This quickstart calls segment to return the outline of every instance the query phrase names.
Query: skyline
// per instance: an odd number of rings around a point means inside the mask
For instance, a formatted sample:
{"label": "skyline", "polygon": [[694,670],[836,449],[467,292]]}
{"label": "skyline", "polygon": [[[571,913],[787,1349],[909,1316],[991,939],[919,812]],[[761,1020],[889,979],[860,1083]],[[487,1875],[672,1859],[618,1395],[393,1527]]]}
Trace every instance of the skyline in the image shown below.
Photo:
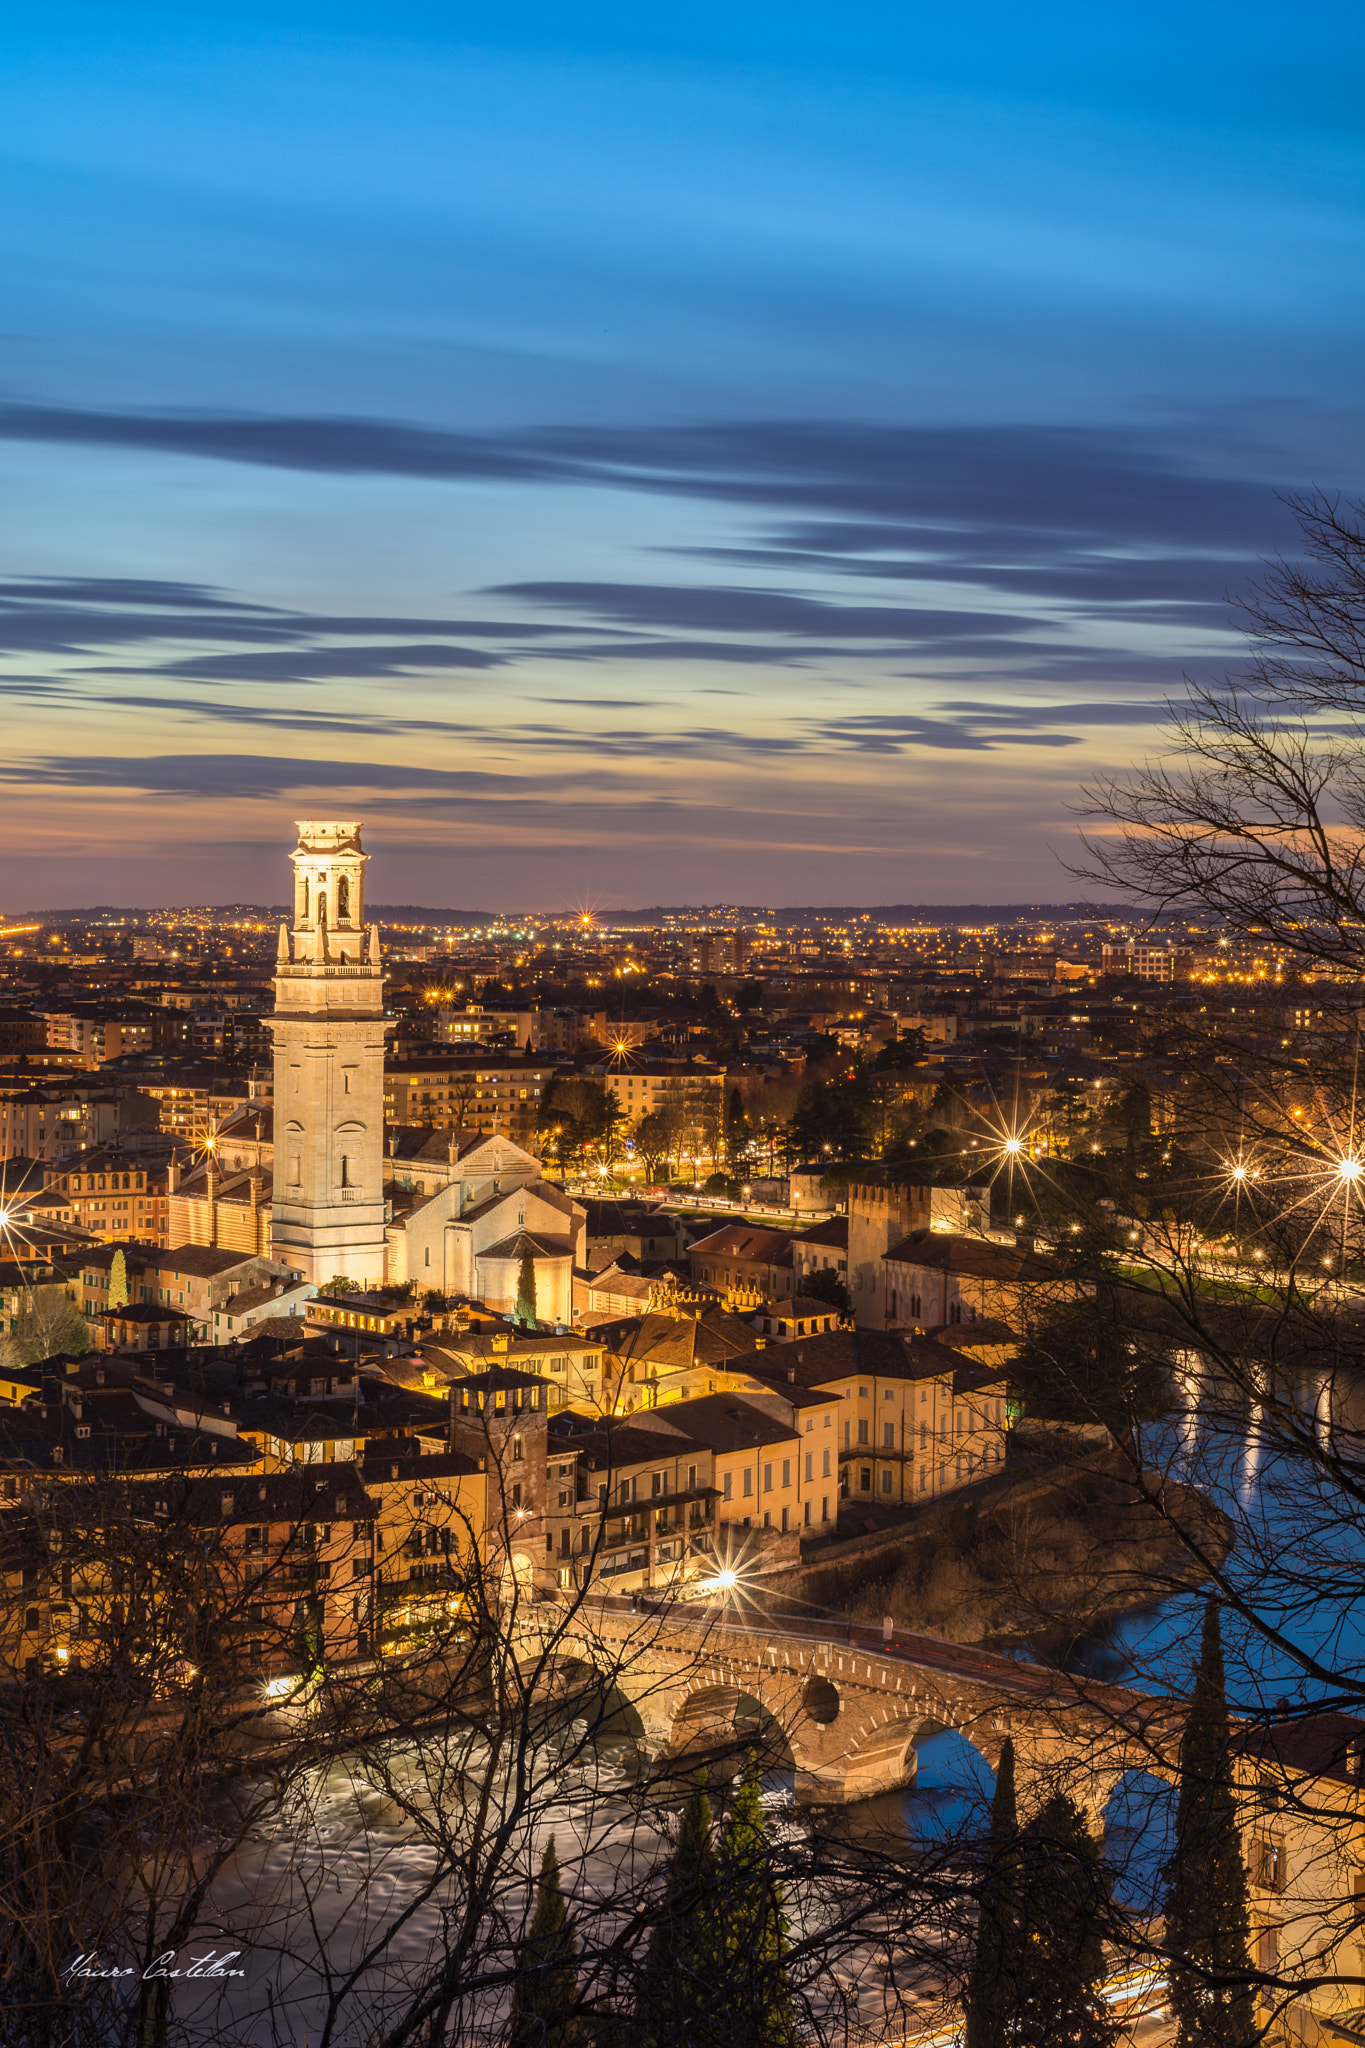
{"label": "skyline", "polygon": [[0,402],[6,534],[0,586],[0,688],[7,706],[0,904],[273,901],[283,821],[325,805],[368,819],[389,899],[513,908],[723,900],[811,906],[1072,901],[1064,865],[1078,783],[1141,755],[1163,693],[1236,662],[1224,602],[1292,532],[1275,490],[1361,488],[1358,19],[1329,8],[1312,50],[1289,50],[1270,10],[1047,11],[1036,40],[1000,7],[959,26],[924,13],[627,15],[461,14],[453,34],[426,11],[294,6],[56,11],[7,30],[4,247],[10,287]]}

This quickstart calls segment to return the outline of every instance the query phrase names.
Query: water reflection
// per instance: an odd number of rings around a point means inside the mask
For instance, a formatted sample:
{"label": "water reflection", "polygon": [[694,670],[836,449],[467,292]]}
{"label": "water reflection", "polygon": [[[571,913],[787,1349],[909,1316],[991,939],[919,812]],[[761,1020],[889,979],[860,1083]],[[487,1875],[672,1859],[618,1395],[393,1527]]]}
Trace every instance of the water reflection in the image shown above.
{"label": "water reflection", "polygon": [[1175,1786],[1141,1769],[1125,1773],[1108,1800],[1104,1817],[1104,1857],[1114,1876],[1114,1890],[1117,1901],[1134,1912],[1149,1914],[1158,1911],[1163,1889],[1163,1872],[1174,1851]]}
{"label": "water reflection", "polygon": [[929,1845],[980,1833],[987,1826],[996,1777],[983,1756],[955,1730],[943,1729],[916,1743],[917,1773],[914,1786],[898,1795],[903,1824],[909,1836]]}
{"label": "water reflection", "polygon": [[[1269,1410],[1185,1356],[1172,1374],[1177,1403],[1169,1417],[1143,1428],[1137,1445],[1144,1466],[1194,1487],[1228,1516],[1235,1540],[1225,1566],[1231,1585],[1284,1640],[1276,1645],[1250,1626],[1238,1631],[1235,1611],[1224,1609],[1229,1697],[1247,1712],[1276,1711],[1302,1697],[1304,1682],[1295,1649],[1322,1655],[1336,1668],[1365,1672],[1365,1545],[1357,1514],[1344,1505],[1332,1477],[1312,1466],[1283,1425],[1284,1403],[1292,1404],[1302,1431],[1342,1453],[1365,1410],[1365,1380],[1358,1372],[1308,1373],[1283,1384]],[[1203,1592],[1180,1589],[1071,1637],[1035,1637],[1030,1651],[1081,1676],[1136,1684],[1145,1690],[1186,1690],[1191,1682],[1202,1619]],[[1324,1571],[1347,1574],[1352,1555],[1359,1555],[1361,1595],[1316,1596]]]}

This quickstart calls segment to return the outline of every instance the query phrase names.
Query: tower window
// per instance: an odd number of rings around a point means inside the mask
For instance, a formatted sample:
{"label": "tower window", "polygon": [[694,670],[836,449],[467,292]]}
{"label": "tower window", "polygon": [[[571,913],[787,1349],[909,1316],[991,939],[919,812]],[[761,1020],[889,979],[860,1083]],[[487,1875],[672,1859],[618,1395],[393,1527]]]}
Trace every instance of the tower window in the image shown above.
{"label": "tower window", "polygon": [[349,1170],[349,1159],[347,1155],[342,1155],[341,1162],[341,1186],[346,1187],[352,1185]]}
{"label": "tower window", "polygon": [[350,913],[350,902],[349,881],[344,875],[338,882],[337,889],[337,915],[339,923],[348,921]]}

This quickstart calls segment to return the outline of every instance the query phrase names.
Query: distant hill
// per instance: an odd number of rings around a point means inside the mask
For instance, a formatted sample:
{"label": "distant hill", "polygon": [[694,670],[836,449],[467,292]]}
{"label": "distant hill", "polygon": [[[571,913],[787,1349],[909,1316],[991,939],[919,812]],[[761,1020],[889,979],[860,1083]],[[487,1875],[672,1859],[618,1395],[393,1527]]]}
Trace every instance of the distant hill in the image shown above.
{"label": "distant hill", "polygon": [[[1023,918],[1061,920],[1084,918],[1130,920],[1145,914],[1130,905],[1076,901],[996,904],[983,903],[866,905],[838,904],[796,906],[691,904],[661,905],[638,909],[605,909],[596,914],[596,922],[608,925],[658,922],[667,918],[715,921],[792,920],[810,919],[825,922],[843,917],[908,922],[1009,922]],[[288,915],[287,905],[203,904],[125,906],[99,905],[4,913],[10,921],[29,920],[53,924],[105,918],[134,919],[154,914],[209,912],[257,916],[271,922]],[[419,905],[370,903],[366,909],[379,922],[473,926],[567,917],[569,913],[544,907],[497,911],[486,909],[469,910]]]}

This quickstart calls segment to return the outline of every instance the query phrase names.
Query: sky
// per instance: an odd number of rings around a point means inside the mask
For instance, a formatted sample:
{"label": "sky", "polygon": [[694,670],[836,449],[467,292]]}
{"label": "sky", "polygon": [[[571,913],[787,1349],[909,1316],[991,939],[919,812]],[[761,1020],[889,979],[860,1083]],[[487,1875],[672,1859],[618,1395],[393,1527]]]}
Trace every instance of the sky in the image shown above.
{"label": "sky", "polygon": [[1084,782],[1162,749],[1161,705],[1185,675],[1221,676],[1240,656],[1227,599],[1295,535],[1278,492],[1365,486],[1360,9],[1328,0],[1305,15],[1249,4],[926,5],[621,4],[45,5],[0,27],[0,908],[282,900],[295,818],[363,818],[373,901],[501,910],[723,903],[1053,902],[1079,893],[1069,873]]}

